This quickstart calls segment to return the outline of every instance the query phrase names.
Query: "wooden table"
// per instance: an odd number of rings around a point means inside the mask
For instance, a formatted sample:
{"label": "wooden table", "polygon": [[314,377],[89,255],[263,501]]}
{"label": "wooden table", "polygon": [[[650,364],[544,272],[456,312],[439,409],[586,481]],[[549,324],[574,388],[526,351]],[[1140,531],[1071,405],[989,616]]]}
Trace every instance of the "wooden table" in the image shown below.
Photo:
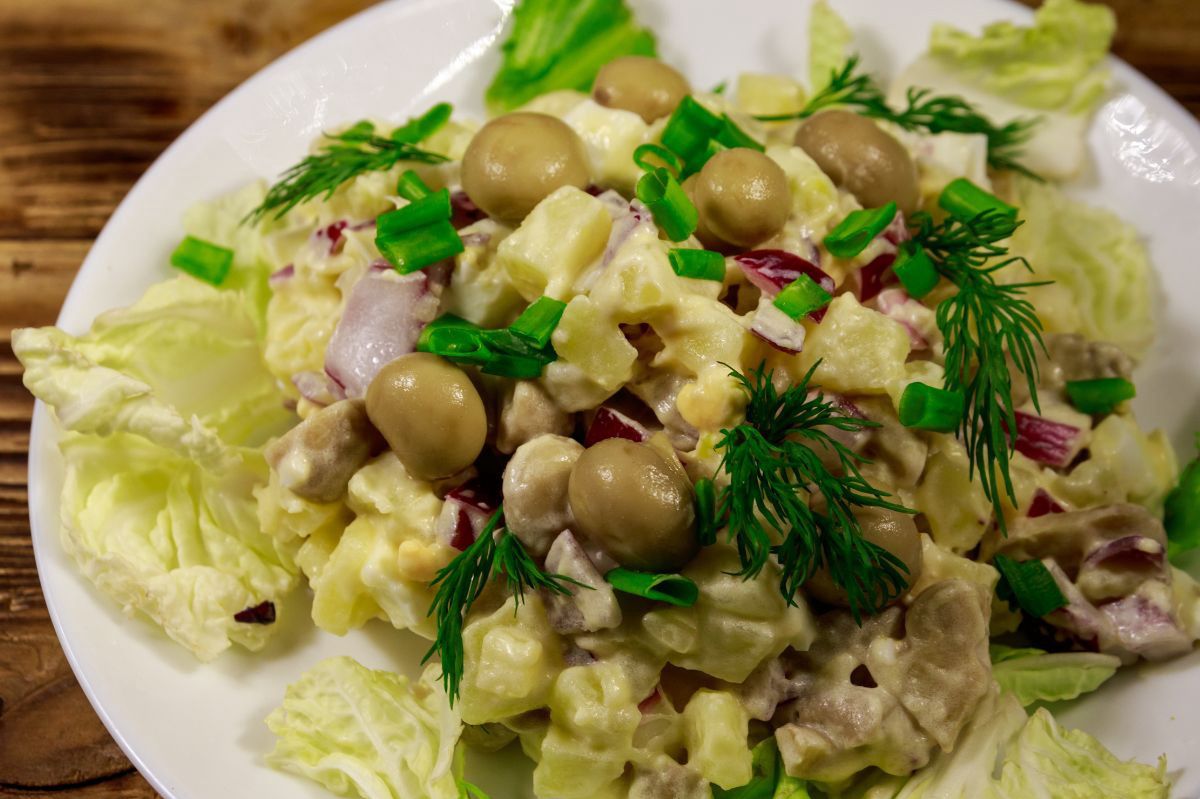
{"label": "wooden table", "polygon": [[[76,684],[51,628],[34,567],[26,502],[26,455],[32,400],[24,390],[10,344],[12,327],[52,324],[80,261],[116,204],[162,149],[202,112],[249,75],[291,47],[371,3],[367,0],[67,0],[4,0],[0,13],[0,797],[46,797],[67,794],[84,799],[154,797],[154,792],[132,768],[104,730]],[[1121,18],[1116,52],[1154,79],[1195,113],[1200,114],[1200,3],[1195,0],[1107,0]]]}

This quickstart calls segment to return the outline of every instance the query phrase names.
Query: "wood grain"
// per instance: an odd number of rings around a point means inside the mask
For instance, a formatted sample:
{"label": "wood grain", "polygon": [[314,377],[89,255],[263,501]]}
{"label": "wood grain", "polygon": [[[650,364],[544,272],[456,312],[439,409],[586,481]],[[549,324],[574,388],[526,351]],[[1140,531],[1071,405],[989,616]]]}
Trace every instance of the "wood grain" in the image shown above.
{"label": "wood grain", "polygon": [[[54,0],[4,0],[0,7],[0,797],[48,799],[65,795],[87,799],[144,799],[155,794],[113,745],[75,683],[54,636],[38,586],[30,542],[25,479],[31,399],[25,391],[8,341],[13,327],[50,324],[88,247],[117,203],[158,154],[206,108],[263,65],[305,39],[370,4],[369,0]],[[1195,0],[1109,0],[1121,20],[1115,51],[1200,115],[1200,3]]]}

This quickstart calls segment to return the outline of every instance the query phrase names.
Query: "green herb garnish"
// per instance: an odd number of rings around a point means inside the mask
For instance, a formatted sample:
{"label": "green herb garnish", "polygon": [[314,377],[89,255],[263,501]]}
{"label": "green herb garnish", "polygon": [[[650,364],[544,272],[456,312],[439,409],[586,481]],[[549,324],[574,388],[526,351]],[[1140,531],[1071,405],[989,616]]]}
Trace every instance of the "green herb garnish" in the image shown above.
{"label": "green herb garnish", "polygon": [[[1164,508],[1164,525],[1168,539],[1168,555],[1173,559],[1183,553],[1200,547],[1200,457],[1196,457],[1184,468],[1176,485],[1166,497]],[[1196,446],[1200,451],[1200,434],[1196,435]]]}
{"label": "green herb garnish", "polygon": [[487,330],[452,314],[445,314],[424,327],[417,342],[417,350],[434,354],[456,363],[479,366],[484,373],[517,379],[532,379],[540,376],[545,366],[558,358],[549,340],[566,306],[560,302],[544,296],[530,306],[509,328]]}
{"label": "green herb garnish", "polygon": [[1001,574],[1001,581],[997,588],[997,595],[1011,604],[1015,603],[1027,614],[1036,618],[1040,618],[1067,605],[1067,600],[1051,574],[1041,561],[1035,560],[1018,562],[1004,555],[996,555],[992,563]]}
{"label": "green herb garnish", "polygon": [[470,608],[492,577],[503,577],[513,592],[518,606],[523,601],[525,591],[543,589],[562,595],[571,594],[566,584],[581,585],[576,581],[562,575],[544,573],[527,553],[521,543],[511,532],[502,529],[496,534],[503,517],[503,508],[498,508],[473,543],[438,573],[431,585],[438,590],[427,615],[436,618],[436,639],[421,662],[428,662],[436,653],[441,659],[443,685],[452,705],[457,697],[464,671],[463,623]]}
{"label": "green herb garnish", "polygon": [[386,137],[377,134],[372,123],[363,120],[340,134],[329,135],[318,153],[310,155],[284,172],[280,180],[270,188],[261,204],[246,217],[246,221],[256,223],[268,215],[279,218],[301,203],[319,197],[329,198],[340,186],[359,175],[388,169],[399,162],[438,163],[450,160],[444,156],[415,146],[441,128],[448,121],[453,107],[443,103],[434,106],[422,116],[411,120]]}
{"label": "green herb garnish", "polygon": [[234,255],[233,250],[187,235],[180,243],[170,256],[170,265],[198,279],[218,287],[226,278],[232,265]]}
{"label": "green herb garnish", "polygon": [[757,116],[762,121],[780,121],[805,118],[829,107],[844,107],[869,117],[890,121],[908,130],[924,130],[934,134],[944,132],[984,134],[987,139],[989,164],[993,169],[1016,171],[1036,179],[1036,175],[1019,163],[1020,149],[1029,139],[1038,119],[1020,119],[998,126],[961,98],[953,96],[937,96],[924,89],[908,89],[905,108],[895,109],[889,106],[883,92],[868,74],[858,72],[859,58],[855,56],[848,59],[841,69],[833,72],[829,84],[811,98],[802,110],[793,114]]}
{"label": "green herb garnish", "polygon": [[965,402],[962,393],[935,388],[915,381],[907,386],[902,396],[898,411],[899,421],[907,427],[947,433],[955,431],[960,426],[965,409]]}
{"label": "green herb garnish", "polygon": [[[903,512],[912,512],[886,498],[890,495],[868,483],[858,468],[865,460],[829,435],[828,429],[852,432],[878,425],[868,420],[845,416],[820,394],[809,398],[809,385],[816,366],[798,383],[780,393],[762,364],[748,376],[732,371],[749,399],[744,423],[724,431],[716,448],[731,482],[719,493],[717,517],[724,520],[730,540],[736,545],[743,569],[738,573],[748,579],[758,575],[774,552],[781,567],[780,590],[787,601],[794,604],[796,592],[818,568],[826,565],[834,582],[846,592],[851,612],[856,619],[876,611],[905,590],[907,567],[898,557],[864,538],[854,511],[855,507],[878,507]],[[819,450],[832,454],[839,464],[838,475],[822,462]],[[810,507],[808,497],[823,498],[825,509],[818,511]],[[772,531],[784,540],[782,544],[772,546]]]}
{"label": "green herb garnish", "polygon": [[464,246],[451,222],[452,210],[448,189],[425,195],[400,208],[382,214],[377,218],[375,243],[383,256],[402,274],[408,274],[464,252]]}
{"label": "green herb garnish", "polygon": [[1133,399],[1136,395],[1136,389],[1133,383],[1122,378],[1116,377],[1084,380],[1068,381],[1064,387],[1072,405],[1082,412],[1092,414],[1110,414],[1120,403]]}
{"label": "green herb garnish", "polygon": [[852,258],[858,255],[881,233],[887,228],[896,217],[897,209],[896,203],[892,202],[880,208],[856,210],[847,215],[823,240],[824,245],[832,255],[841,258]]}
{"label": "green herb garnish", "polygon": [[936,320],[945,340],[945,390],[962,394],[966,407],[958,430],[970,460],[972,478],[977,471],[985,494],[992,503],[1002,532],[1006,526],[1001,501],[1002,491],[1015,507],[1016,501],[1010,470],[1016,424],[1009,359],[1026,382],[1035,407],[1039,407],[1037,391],[1037,351],[1044,348],[1041,323],[1025,292],[1045,282],[999,283],[996,272],[1016,262],[1030,269],[1024,258],[1008,256],[1008,249],[1001,245],[1023,222],[1002,210],[991,207],[966,220],[951,217],[936,225],[928,214],[916,213],[909,222],[916,227],[913,238],[941,274],[958,289],[936,307]]}
{"label": "green herb garnish", "polygon": [[684,248],[672,248],[668,254],[670,263],[674,272],[680,277],[718,282],[723,282],[726,274],[725,257],[721,254],[712,250]]}
{"label": "green herb garnish", "polygon": [[616,591],[679,607],[692,607],[699,597],[699,590],[695,582],[679,574],[657,574],[636,571],[619,567],[609,571],[604,578]]}
{"label": "green herb garnish", "polygon": [[826,306],[831,301],[832,296],[808,275],[802,275],[779,292],[773,301],[774,306],[790,318],[796,321]]}
{"label": "green herb garnish", "polygon": [[636,195],[650,210],[655,222],[670,240],[677,242],[687,239],[695,230],[698,224],[698,212],[674,175],[664,166],[644,174],[638,181],[636,187]]}

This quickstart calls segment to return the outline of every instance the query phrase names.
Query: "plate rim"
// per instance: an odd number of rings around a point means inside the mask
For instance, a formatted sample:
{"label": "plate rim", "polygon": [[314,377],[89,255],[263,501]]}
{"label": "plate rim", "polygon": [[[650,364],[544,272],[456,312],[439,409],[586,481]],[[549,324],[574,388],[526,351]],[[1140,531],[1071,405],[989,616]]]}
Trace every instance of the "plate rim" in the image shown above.
{"label": "plate rim", "polygon": [[[54,457],[47,448],[57,444],[57,429],[44,403],[36,398],[31,419],[26,478],[30,536],[42,595],[57,639],[74,676],[90,705],[124,755],[156,792],[169,799],[179,797],[140,755],[116,723],[85,670],[81,666],[74,646],[63,630],[60,605],[47,585],[43,568],[53,546],[61,547],[62,521],[56,514],[47,519],[40,512],[46,487],[34,477],[45,472],[47,459]],[[385,0],[351,15],[298,44],[246,77],[188,125],[156,158],[129,188],[89,247],[64,298],[54,324],[60,327],[81,290],[79,276],[92,264],[94,253],[113,233],[136,200],[144,184],[152,181],[176,152],[197,136],[208,120],[249,90],[248,86],[283,71],[311,49],[374,16],[381,16],[393,6],[420,2],[417,0]],[[1129,94],[1139,98],[1150,97],[1171,115],[1169,121],[1200,152],[1200,119],[1158,84],[1123,59],[1110,53],[1105,62],[1115,83],[1123,83]],[[1014,0],[999,0],[1016,14],[1032,18],[1033,10]],[[72,558],[66,554],[67,562],[86,583],[89,591],[97,590],[79,571]],[[491,0],[507,15],[513,0]],[[61,504],[56,498],[51,504],[56,508]]]}

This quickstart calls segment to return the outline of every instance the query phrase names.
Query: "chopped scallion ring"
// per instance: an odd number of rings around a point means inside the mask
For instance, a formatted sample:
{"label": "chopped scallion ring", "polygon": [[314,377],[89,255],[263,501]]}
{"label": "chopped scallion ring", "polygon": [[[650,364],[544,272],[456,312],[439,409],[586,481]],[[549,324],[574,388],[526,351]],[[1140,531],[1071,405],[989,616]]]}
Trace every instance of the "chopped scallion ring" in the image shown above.
{"label": "chopped scallion ring", "polygon": [[452,212],[448,189],[442,189],[395,210],[383,214],[377,218],[376,245],[385,258],[402,274],[407,274],[429,266],[464,251],[464,245],[450,221]]}
{"label": "chopped scallion ring", "polygon": [[852,258],[860,254],[895,218],[897,211],[897,204],[892,202],[881,208],[857,210],[850,213],[824,238],[824,243],[829,252],[838,258]]}
{"label": "chopped scallion ring", "polygon": [[669,251],[669,259],[673,270],[680,277],[720,282],[724,281],[726,271],[725,258],[719,253],[710,250],[681,248],[674,248]]}
{"label": "chopped scallion ring", "polygon": [[539,349],[546,347],[566,308],[566,303],[543,295],[533,303],[510,325],[509,330],[514,334],[530,341]]}
{"label": "chopped scallion ring", "polygon": [[931,259],[921,246],[912,241],[905,241],[900,244],[898,253],[892,267],[894,272],[910,297],[921,299],[936,287],[940,277]]}
{"label": "chopped scallion ring", "polygon": [[710,111],[689,95],[684,97],[670,117],[661,135],[662,144],[680,157],[686,166],[680,174],[681,178],[700,169],[710,153],[710,143],[721,132],[723,125],[722,118]]}
{"label": "chopped scallion ring", "polygon": [[1004,216],[1010,219],[1016,219],[1018,209],[979,187],[965,178],[958,178],[951,182],[943,189],[938,201],[939,206],[955,218],[965,222],[973,219],[983,212],[991,210],[1000,212]]}
{"label": "chopped scallion ring", "polygon": [[679,574],[655,574],[639,572],[619,567],[608,572],[604,579],[617,591],[680,607],[691,607],[698,600],[699,590],[695,582]]}
{"label": "chopped scallion ring", "polygon": [[408,169],[400,176],[397,187],[397,194],[410,202],[415,202],[432,194],[431,190],[417,174],[414,170]]}
{"label": "chopped scallion ring", "polygon": [[234,254],[232,250],[191,236],[186,236],[170,256],[170,265],[202,281],[218,286],[224,281],[230,271]]}
{"label": "chopped scallion ring", "polygon": [[965,410],[965,398],[962,392],[940,389],[915,381],[907,386],[901,398],[898,414],[900,422],[907,427],[947,433],[956,430],[960,424]]}
{"label": "chopped scallion ring", "polygon": [[425,114],[411,119],[403,125],[395,129],[389,137],[392,141],[413,144],[423,141],[443,127],[451,118],[453,106],[447,103],[439,103],[430,108]]}
{"label": "chopped scallion ring", "polygon": [[1040,618],[1067,605],[1067,601],[1053,576],[1042,562],[1038,560],[1018,562],[1005,555],[996,555],[992,563],[1001,574],[1002,579],[997,588],[997,595],[1007,600],[1016,602],[1024,612],[1033,617]]}
{"label": "chopped scallion ring", "polygon": [[[675,153],[660,145],[652,143],[647,143],[639,146],[634,150],[633,159],[636,165],[647,172],[650,172],[661,167],[669,169],[677,178],[684,166],[683,162]],[[660,163],[652,162],[651,157],[657,159]]]}
{"label": "chopped scallion ring", "polygon": [[721,118],[722,123],[721,128],[716,137],[717,142],[729,148],[735,148],[739,147],[753,149],[761,152],[765,151],[765,147],[735,124],[726,113]]}
{"label": "chopped scallion ring", "polygon": [[787,286],[774,298],[774,306],[792,319],[798,321],[803,317],[827,305],[833,297],[811,278],[807,275],[802,275]]}
{"label": "chopped scallion ring", "polygon": [[1136,389],[1133,383],[1122,378],[1102,378],[1088,380],[1068,381],[1065,388],[1072,405],[1082,412],[1092,414],[1109,414],[1122,402],[1132,399],[1136,396]]}
{"label": "chopped scallion ring", "polygon": [[516,355],[500,352],[494,352],[488,360],[481,367],[482,373],[516,379],[533,379],[540,376],[545,365],[544,361],[538,358],[522,355]]}
{"label": "chopped scallion ring", "polygon": [[656,223],[672,241],[682,241],[688,238],[695,230],[698,223],[698,212],[674,176],[666,168],[658,168],[643,175],[638,181],[636,188],[636,195],[650,210]]}

